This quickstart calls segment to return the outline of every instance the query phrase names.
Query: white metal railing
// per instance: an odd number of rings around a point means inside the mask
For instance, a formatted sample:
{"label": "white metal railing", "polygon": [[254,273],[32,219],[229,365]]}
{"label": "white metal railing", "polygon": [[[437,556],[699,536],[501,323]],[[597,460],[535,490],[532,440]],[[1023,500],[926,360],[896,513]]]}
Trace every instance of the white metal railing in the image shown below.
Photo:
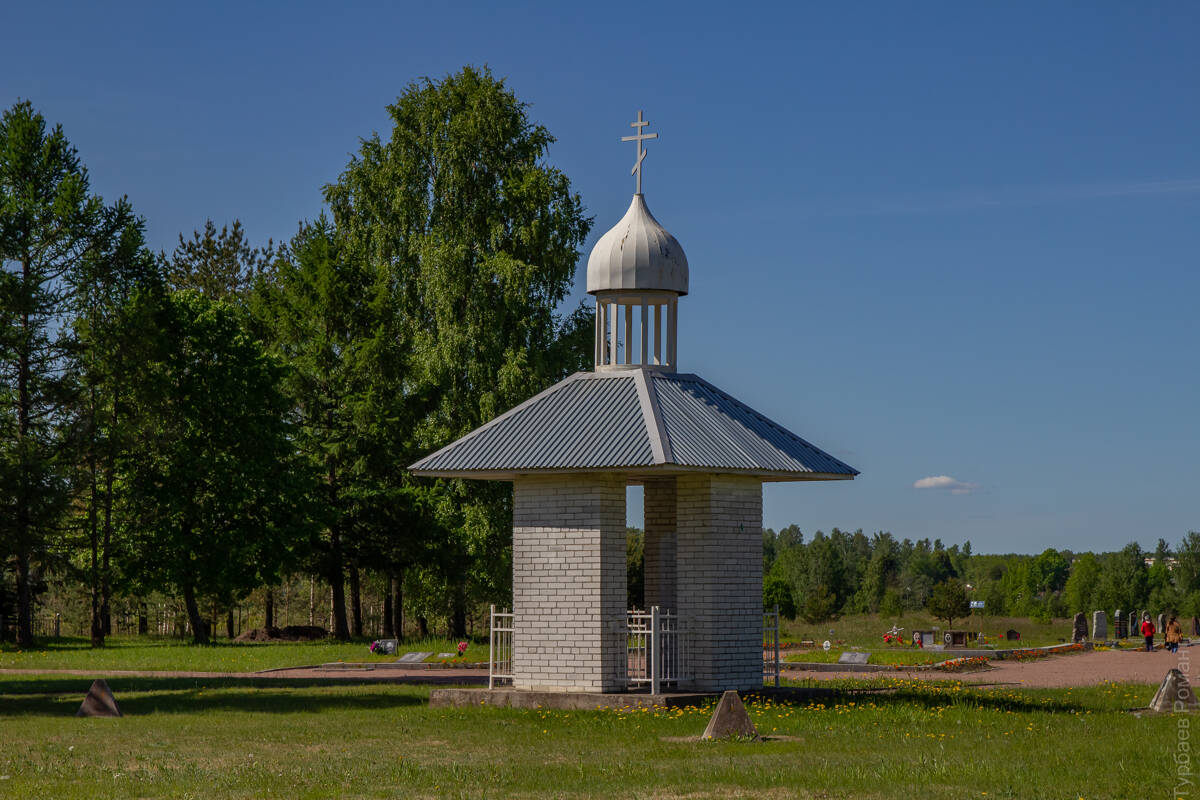
{"label": "white metal railing", "polygon": [[627,683],[630,687],[639,686],[648,686],[652,694],[658,694],[664,686],[678,686],[680,681],[686,678],[684,671],[687,662],[684,635],[678,614],[654,605],[648,612],[635,610],[628,611],[627,630]]}
{"label": "white metal railing", "polygon": [[765,677],[772,678],[774,687],[780,687],[780,646],[779,607],[777,603],[771,611],[764,611],[763,618],[764,651],[773,655],[772,661],[766,662],[764,671]]}
{"label": "white metal railing", "polygon": [[497,611],[496,606],[491,604],[489,627],[489,674],[488,689],[492,689],[501,681],[511,684],[513,677],[512,671],[513,621],[513,613],[505,610]]}

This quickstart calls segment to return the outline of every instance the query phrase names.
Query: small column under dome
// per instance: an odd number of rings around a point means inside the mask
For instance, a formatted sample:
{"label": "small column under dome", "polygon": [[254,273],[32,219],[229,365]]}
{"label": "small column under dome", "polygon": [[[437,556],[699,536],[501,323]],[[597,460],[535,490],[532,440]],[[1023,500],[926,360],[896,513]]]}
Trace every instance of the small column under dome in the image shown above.
{"label": "small column under dome", "polygon": [[641,143],[658,135],[642,133],[640,128],[646,125],[639,111],[639,120],[631,125],[639,130],[637,134],[623,139],[638,143],[638,158],[632,172],[637,176],[637,190],[625,215],[615,226],[602,236],[591,251],[587,268],[587,291],[596,297],[595,363],[597,370],[643,367],[678,372],[677,347],[677,320],[678,298],[688,293],[689,273],[688,261],[681,245],[652,215],[641,192],[641,166],[645,156]]}

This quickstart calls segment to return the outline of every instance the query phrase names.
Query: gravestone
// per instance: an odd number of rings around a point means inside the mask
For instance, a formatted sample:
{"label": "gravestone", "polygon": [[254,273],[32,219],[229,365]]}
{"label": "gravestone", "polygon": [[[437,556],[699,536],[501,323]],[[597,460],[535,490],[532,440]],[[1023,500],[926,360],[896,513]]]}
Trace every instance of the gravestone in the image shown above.
{"label": "gravestone", "polygon": [[1114,612],[1114,639],[1120,639],[1125,637],[1125,633],[1126,619],[1123,614],[1122,610],[1118,609]]}
{"label": "gravestone", "polygon": [[397,659],[397,663],[417,663],[424,662],[426,658],[431,656],[433,652],[410,652],[401,656]]}
{"label": "gravestone", "polygon": [[1075,643],[1080,643],[1086,640],[1087,636],[1087,623],[1085,613],[1079,612],[1074,616],[1072,642]]}
{"label": "gravestone", "polygon": [[1149,707],[1152,711],[1161,712],[1181,711],[1195,709],[1198,705],[1197,699],[1185,675],[1179,669],[1171,668],[1164,678]]}
{"label": "gravestone", "polygon": [[76,717],[119,717],[123,716],[108,685],[104,679],[98,679],[93,682],[88,693],[76,714]]}
{"label": "gravestone", "polygon": [[1014,629],[1009,629],[1005,635],[1007,641],[1019,641],[1021,637],[1020,632]]}
{"label": "gravestone", "polygon": [[374,641],[370,651],[377,655],[395,655],[398,649],[399,643],[398,639],[392,638],[387,638]]}
{"label": "gravestone", "polygon": [[1131,637],[1136,637],[1140,635],[1139,625],[1140,623],[1140,618],[1135,611],[1131,611],[1129,614],[1129,626],[1128,635]]}
{"label": "gravestone", "polygon": [[1167,615],[1160,613],[1157,618],[1157,635],[1165,635],[1165,630],[1167,622]]}
{"label": "gravestone", "polygon": [[1093,641],[1102,642],[1107,639],[1107,622],[1106,611],[1098,610],[1093,612],[1093,630],[1092,637]]}
{"label": "gravestone", "polygon": [[1193,616],[1191,620],[1191,636],[1200,636],[1200,618]]}
{"label": "gravestone", "polygon": [[456,657],[457,653],[450,652],[452,653],[438,653],[436,657],[440,660],[448,659],[452,659]]}
{"label": "gravestone", "polygon": [[746,738],[756,741],[762,741],[736,690],[727,690],[723,694],[701,738],[705,740],[722,739],[733,737]]}
{"label": "gravestone", "polygon": [[867,664],[869,659],[869,653],[865,652],[844,652],[839,655],[838,663],[843,664]]}

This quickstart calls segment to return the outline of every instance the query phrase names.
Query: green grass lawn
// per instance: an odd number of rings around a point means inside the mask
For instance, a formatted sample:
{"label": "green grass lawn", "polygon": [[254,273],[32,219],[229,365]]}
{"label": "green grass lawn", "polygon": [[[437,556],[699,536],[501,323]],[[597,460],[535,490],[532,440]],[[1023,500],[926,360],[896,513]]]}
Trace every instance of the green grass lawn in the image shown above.
{"label": "green grass lawn", "polygon": [[[972,616],[962,620],[955,620],[953,626],[947,626],[944,620],[936,620],[924,612],[907,612],[902,616],[893,617],[876,614],[854,615],[818,624],[784,620],[781,629],[781,640],[790,642],[813,641],[818,645],[827,639],[836,644],[840,640],[846,648],[856,646],[871,650],[879,650],[886,647],[882,640],[883,633],[893,625],[903,627],[906,640],[911,640],[912,630],[929,630],[936,626],[943,630],[951,628],[972,631],[982,630],[989,642],[999,648],[1014,646],[1039,646],[1057,644],[1061,640],[1070,641],[1072,630],[1072,620],[1060,619],[1045,624],[1023,617]],[[1003,635],[1010,629],[1015,629],[1022,635],[1019,642],[1006,642]]]}
{"label": "green grass lawn", "polygon": [[[174,638],[128,637],[110,637],[105,648],[92,649],[87,638],[65,638],[40,640],[32,650],[21,650],[8,642],[0,648],[0,669],[47,669],[144,670],[244,672],[336,662],[394,662],[398,656],[375,656],[369,650],[367,641],[340,643],[329,640],[314,642],[255,644],[236,644],[225,641],[212,645],[194,646]],[[403,642],[399,652],[420,651],[436,654],[456,651],[457,643],[445,638]],[[487,661],[488,653],[486,642],[471,644],[466,653],[467,661]]]}
{"label": "green grass lawn", "polygon": [[[953,657],[931,650],[891,648],[883,647],[871,652],[868,660],[868,664],[895,665],[923,665],[939,663]],[[819,648],[790,653],[783,658],[785,662],[836,663],[843,651],[842,649],[832,649],[827,652]],[[981,651],[981,655],[985,655],[987,651]]]}
{"label": "green grass lawn", "polygon": [[1155,687],[1115,685],[1073,690],[979,689],[948,681],[934,686],[895,679],[837,682],[841,694],[791,705],[752,700],[748,706],[762,734],[776,739],[760,743],[703,743],[685,739],[702,733],[710,709],[615,712],[521,711],[495,708],[435,709],[427,707],[428,690],[418,687],[116,678],[110,682],[126,715],[122,720],[73,718],[88,685],[86,678],[2,676],[0,685],[0,796],[27,798],[182,797],[625,798],[832,797],[885,798],[1104,798],[1171,797],[1177,721],[1170,717],[1137,719],[1124,710],[1147,704]]}

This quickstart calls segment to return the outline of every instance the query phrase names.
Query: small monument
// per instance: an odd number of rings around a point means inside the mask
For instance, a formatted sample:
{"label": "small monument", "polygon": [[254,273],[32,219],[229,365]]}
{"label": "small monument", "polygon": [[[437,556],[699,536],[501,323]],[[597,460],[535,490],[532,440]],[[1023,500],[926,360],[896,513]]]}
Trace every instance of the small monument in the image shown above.
{"label": "small monument", "polygon": [[1129,611],[1128,637],[1136,637],[1140,635],[1140,624],[1141,618],[1135,611]]}
{"label": "small monument", "polygon": [[1107,621],[1106,612],[1102,610],[1096,610],[1093,614],[1093,626],[1092,641],[1102,642],[1107,639]]}
{"label": "small monument", "polygon": [[1165,634],[1165,632],[1167,621],[1167,616],[1161,612],[1157,618],[1157,628],[1156,633],[1161,636]]}
{"label": "small monument", "polygon": [[1079,612],[1074,616],[1073,625],[1072,643],[1080,643],[1086,640],[1087,636],[1087,623],[1085,613]]}
{"label": "small monument", "polygon": [[1200,618],[1193,616],[1191,619],[1191,636],[1200,636]]}
{"label": "small monument", "polygon": [[123,716],[107,683],[104,679],[95,679],[87,694],[75,717],[119,717]]}
{"label": "small monument", "polygon": [[1126,620],[1121,609],[1117,609],[1114,613],[1114,629],[1113,631],[1114,639],[1121,639],[1126,637]]}
{"label": "small monument", "polygon": [[727,690],[723,694],[701,738],[705,740],[723,739],[732,737],[745,738],[755,741],[762,741],[736,690]]}
{"label": "small monument", "polygon": [[1156,712],[1167,712],[1191,710],[1198,706],[1198,701],[1185,675],[1179,669],[1173,668],[1168,671],[1150,704],[1149,709]]}

